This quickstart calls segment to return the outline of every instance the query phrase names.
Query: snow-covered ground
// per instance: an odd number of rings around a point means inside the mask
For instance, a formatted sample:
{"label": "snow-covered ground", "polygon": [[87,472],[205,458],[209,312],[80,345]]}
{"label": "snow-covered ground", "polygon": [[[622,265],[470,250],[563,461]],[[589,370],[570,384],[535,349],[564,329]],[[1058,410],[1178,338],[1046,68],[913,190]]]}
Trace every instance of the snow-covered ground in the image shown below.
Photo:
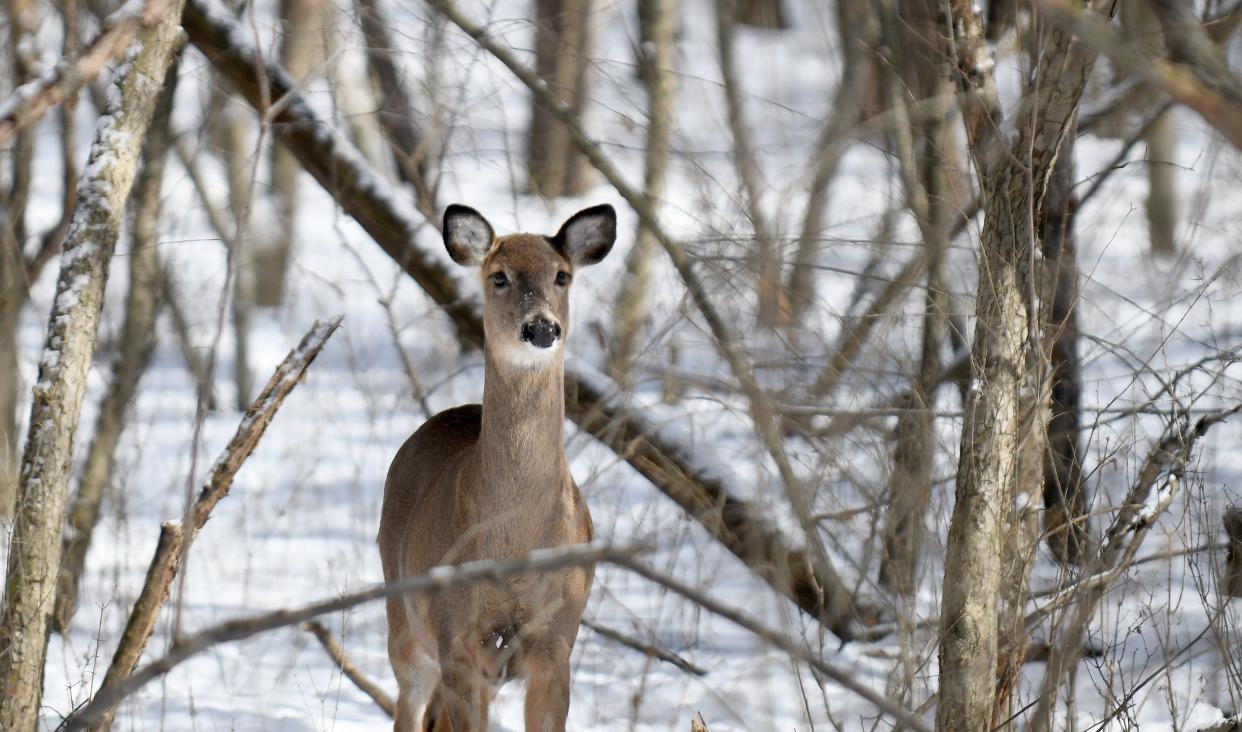
{"label": "snow-covered ground", "polygon": [[[193,547],[182,590],[165,613],[149,652],[167,648],[175,615],[182,631],[357,589],[381,578],[375,536],[386,466],[399,445],[424,419],[395,348],[408,351],[435,411],[480,398],[483,368],[478,354],[460,354],[445,318],[309,177],[304,177],[290,292],[285,306],[256,315],[251,344],[255,381],[261,383],[315,319],[344,313],[344,324],[289,399]],[[1165,423],[1162,416],[1117,414],[1148,399],[1175,370],[1242,345],[1237,257],[1242,214],[1236,207],[1242,164],[1188,112],[1178,112],[1183,256],[1165,262],[1147,258],[1142,164],[1122,168],[1080,213],[1081,319],[1088,478],[1101,513],[1124,491]],[[600,569],[587,617],[681,654],[710,673],[696,678],[583,630],[575,650],[571,729],[684,729],[699,711],[712,730],[889,729],[874,708],[726,622],[624,571]],[[117,472],[90,553],[82,603],[68,638],[52,637],[45,680],[45,726],[52,727],[97,687],[143,578],[162,521],[175,519],[236,426],[239,414],[228,409],[207,415],[196,462],[191,460],[195,391],[166,323],[119,451]],[[1218,597],[1214,578],[1222,552],[1198,552],[1145,562],[1105,596],[1089,639],[1104,654],[1082,662],[1076,675],[1077,729],[1091,729],[1137,686],[1128,706],[1105,728],[1190,729],[1242,708],[1236,607]],[[588,203],[611,202],[621,211],[620,244],[608,260],[575,279],[571,352],[596,366],[636,220],[611,189],[602,185],[580,200],[541,201],[520,195],[521,142],[529,105],[521,86],[463,35],[450,33],[443,49],[441,89],[453,126],[440,203],[463,201],[482,211],[500,231],[554,231],[562,219]],[[294,627],[214,649],[185,664],[123,704],[118,729],[357,730],[387,726],[385,715],[337,671],[312,636]],[[902,650],[894,639],[846,645],[822,635],[622,461],[567,424],[568,451],[603,541],[653,543],[652,565],[789,632],[877,689],[889,692]],[[708,2],[694,0],[682,9],[675,167],[661,218],[705,257],[717,301],[734,313],[752,310],[735,238],[748,227],[732,169]],[[802,216],[811,151],[839,72],[832,9],[809,0],[789,3],[796,27],[778,34],[743,30],[738,49],[746,102],[770,191],[765,205],[785,236],[796,235]],[[659,406],[666,360],[676,344],[677,370],[706,384],[727,373],[689,314],[692,308],[661,256],[654,318],[633,399],[687,438],[703,462],[715,462],[747,496],[771,506],[774,521],[788,522],[778,485],[736,398],[687,386],[677,406]],[[871,251],[879,217],[900,198],[878,145],[855,145],[833,187],[816,315],[797,345],[755,335],[754,359],[775,365],[769,382],[777,387],[794,353],[810,358],[829,351]],[[214,338],[226,264],[184,170],[169,166],[160,251],[172,267],[199,346],[218,349],[217,395],[231,405],[232,337]],[[631,182],[641,182],[644,101],[631,61],[636,36],[632,3],[600,2],[595,99],[587,124]],[[1242,427],[1228,422],[1210,432],[1174,506],[1147,538],[1144,557],[1220,541],[1222,508],[1237,502]],[[837,513],[878,499],[890,448],[882,434],[866,428],[828,445],[789,442],[800,467],[824,481],[819,510]],[[831,403],[842,407],[879,405],[903,387],[916,352],[921,297],[916,292]],[[943,564],[961,405],[953,389],[944,389],[931,540],[915,617],[936,619]],[[325,619],[359,667],[393,693],[381,604]],[[84,454],[121,324],[128,240],[120,242],[77,445]],[[877,514],[865,511],[831,524],[830,549],[865,588],[875,583]],[[1242,400],[1239,368],[1213,361],[1178,382],[1175,395],[1203,410]],[[30,224],[37,231],[59,217],[55,127],[42,130]],[[422,9],[409,3],[387,3],[408,74],[422,81],[430,48]],[[461,3],[518,50],[532,47],[525,1]],[[37,285],[21,331],[23,384],[31,384],[56,276],[52,266]],[[210,73],[204,57],[188,50],[175,120],[178,130],[196,129]],[[960,312],[969,314],[977,227],[955,243],[949,280]],[[917,668],[908,702],[917,708],[935,691],[935,636],[927,630],[907,650]],[[1087,137],[1079,145],[1078,178],[1096,174],[1121,144]],[[915,252],[916,232],[902,219],[881,263],[881,273],[893,273]],[[521,729],[521,689],[511,684],[498,697],[494,718],[501,729]],[[358,69],[359,34],[346,27],[338,45],[348,68]],[[1041,590],[1058,582],[1057,566],[1041,553],[1033,582]],[[202,170],[224,201],[224,173],[203,155]],[[251,233],[270,237],[272,212],[260,202]],[[1044,666],[1032,662],[1022,680],[1025,700],[1038,686]],[[326,114],[334,112],[322,81],[311,83],[311,101]],[[259,3],[257,27],[268,35],[273,3]],[[390,302],[401,339],[394,344],[383,303]],[[1171,407],[1165,393],[1152,406]]]}

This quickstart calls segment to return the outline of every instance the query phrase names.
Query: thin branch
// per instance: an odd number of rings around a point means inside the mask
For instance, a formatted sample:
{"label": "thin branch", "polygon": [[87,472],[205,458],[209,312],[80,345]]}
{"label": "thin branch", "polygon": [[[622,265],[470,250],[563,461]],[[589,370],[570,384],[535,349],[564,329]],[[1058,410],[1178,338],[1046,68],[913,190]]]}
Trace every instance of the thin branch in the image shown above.
{"label": "thin branch", "polygon": [[583,618],[580,624],[607,639],[650,657],[668,663],[685,672],[695,676],[702,677],[708,674],[706,670],[693,664],[675,653],[624,634],[618,631]]}
{"label": "thin branch", "polygon": [[349,660],[340,644],[326,626],[315,619],[304,623],[303,628],[314,635],[343,675],[351,681],[380,707],[389,718],[396,718],[396,705],[392,698],[370,679]]}
{"label": "thin branch", "polygon": [[[163,525],[160,540],[148,571],[147,579],[131,612],[123,636],[96,698],[106,698],[117,689],[126,688],[132,673],[153,631],[158,613],[168,596],[171,585],[186,557],[195,534],[204,526],[216,504],[228,494],[237,472],[255,448],[286,397],[303,378],[307,369],[342,321],[340,315],[326,323],[317,322],[277,368],[271,379],[244,415],[234,436],[216,463],[206,484],[179,524],[169,522]],[[106,729],[110,725],[113,706],[99,709],[98,716],[87,717],[96,729]]]}
{"label": "thin branch", "polygon": [[633,551],[588,544],[537,551],[525,557],[504,561],[478,561],[455,566],[437,567],[425,574],[388,583],[373,585],[362,590],[322,600],[294,609],[285,609],[228,621],[175,641],[167,655],[149,663],[122,682],[110,687],[105,685],[90,702],[64,720],[58,729],[68,732],[84,729],[104,718],[123,700],[151,681],[164,675],[190,658],[217,645],[243,640],[268,631],[304,623],[322,615],[343,611],[362,604],[402,595],[428,594],[487,581],[496,582],[517,574],[550,572],[568,567],[594,564],[600,562],[617,562]]}
{"label": "thin branch", "polygon": [[1035,0],[1037,4],[1049,20],[1072,32],[1088,45],[1107,56],[1119,69],[1159,88],[1178,102],[1195,110],[1236,148],[1242,149],[1242,83],[1229,69],[1222,52],[1210,39],[1195,18],[1193,24],[1186,21],[1185,12],[1193,13],[1193,5],[1179,1],[1152,0],[1165,28],[1166,41],[1172,54],[1170,59],[1151,57],[1136,44],[1125,42],[1103,18],[1094,13],[1079,9],[1066,0]]}

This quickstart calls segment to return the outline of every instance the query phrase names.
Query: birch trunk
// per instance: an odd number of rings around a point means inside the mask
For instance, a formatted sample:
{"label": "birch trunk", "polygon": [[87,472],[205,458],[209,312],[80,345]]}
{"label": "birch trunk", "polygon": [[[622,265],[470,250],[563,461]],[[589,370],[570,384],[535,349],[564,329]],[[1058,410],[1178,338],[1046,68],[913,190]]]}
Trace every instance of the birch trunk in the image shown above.
{"label": "birch trunk", "polygon": [[14,530],[10,546],[3,610],[0,614],[0,729],[27,732],[37,726],[49,619],[53,609],[62,538],[68,474],[109,264],[134,176],[141,145],[179,35],[180,2],[157,25],[141,34],[128,60],[117,72],[114,93],[96,129],[96,136],[79,191],[78,203],[62,256],[61,270],[33,397],[29,431],[21,469]]}
{"label": "birch trunk", "polygon": [[[593,0],[536,0],[536,71],[549,90],[572,108],[580,120],[589,87],[588,75],[590,46],[589,24]],[[530,192],[547,198],[581,195],[586,189],[585,161],[574,145],[568,129],[536,100],[532,100],[532,113],[528,136],[527,158],[528,186]]]}
{"label": "birch trunk", "polygon": [[[676,87],[676,42],[678,3],[673,0],[639,0],[639,18],[644,47],[639,57],[640,71],[648,96],[648,122],[645,162],[644,197],[654,211],[663,193],[670,152]],[[637,342],[648,316],[649,299],[647,291],[651,285],[652,266],[657,255],[657,243],[653,234],[640,221],[634,246],[627,259],[627,270],[619,291],[614,309],[615,332],[610,360],[610,372],[619,383],[632,383],[631,365]]]}
{"label": "birch trunk", "polygon": [[157,240],[161,189],[166,159],[171,145],[170,119],[178,65],[174,60],[167,72],[167,82],[155,110],[142,153],[142,164],[132,192],[132,240],[129,260],[129,288],[118,356],[113,363],[110,382],[102,401],[80,480],[69,514],[69,527],[65,537],[53,623],[56,632],[65,633],[77,607],[78,591],[93,531],[98,521],[104,491],[112,476],[115,453],[125,426],[126,417],[155,345],[154,332],[163,279]]}

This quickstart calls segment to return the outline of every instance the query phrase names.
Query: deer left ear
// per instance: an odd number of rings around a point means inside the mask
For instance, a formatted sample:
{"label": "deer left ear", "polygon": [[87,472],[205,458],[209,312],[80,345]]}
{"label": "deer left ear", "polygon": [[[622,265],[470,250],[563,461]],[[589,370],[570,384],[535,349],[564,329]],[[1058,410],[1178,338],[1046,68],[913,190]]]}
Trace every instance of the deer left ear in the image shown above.
{"label": "deer left ear", "polygon": [[611,205],[604,204],[585,209],[575,214],[563,224],[560,230],[551,240],[553,246],[571,261],[575,267],[592,265],[602,260],[609,252],[615,243],[616,235],[616,213]]}

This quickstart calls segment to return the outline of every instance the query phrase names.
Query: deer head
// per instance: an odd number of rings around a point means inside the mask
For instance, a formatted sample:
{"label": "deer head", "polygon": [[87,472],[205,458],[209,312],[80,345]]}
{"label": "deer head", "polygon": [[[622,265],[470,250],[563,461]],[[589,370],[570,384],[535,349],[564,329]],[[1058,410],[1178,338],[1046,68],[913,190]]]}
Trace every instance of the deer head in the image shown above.
{"label": "deer head", "polygon": [[446,249],[455,262],[465,267],[477,267],[484,296],[484,323],[486,347],[499,362],[518,369],[536,369],[546,367],[559,354],[569,326],[569,292],[576,269],[600,262],[611,251],[616,235],[616,214],[610,205],[600,205],[582,210],[568,219],[554,236],[523,234],[496,237],[493,228],[481,214],[466,205],[452,204],[445,210],[443,232]]}

